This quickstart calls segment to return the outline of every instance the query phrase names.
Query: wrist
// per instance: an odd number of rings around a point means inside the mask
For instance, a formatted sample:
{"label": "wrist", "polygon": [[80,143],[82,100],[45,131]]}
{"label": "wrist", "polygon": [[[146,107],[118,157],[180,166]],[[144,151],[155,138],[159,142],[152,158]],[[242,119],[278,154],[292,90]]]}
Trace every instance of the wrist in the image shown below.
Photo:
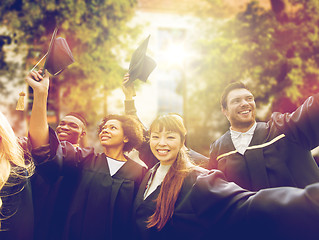
{"label": "wrist", "polygon": [[133,96],[131,94],[130,96],[126,95],[125,98],[125,100],[130,100],[128,101],[133,100]]}
{"label": "wrist", "polygon": [[34,91],[33,94],[34,98],[43,99],[47,99],[48,95],[48,90],[44,91]]}

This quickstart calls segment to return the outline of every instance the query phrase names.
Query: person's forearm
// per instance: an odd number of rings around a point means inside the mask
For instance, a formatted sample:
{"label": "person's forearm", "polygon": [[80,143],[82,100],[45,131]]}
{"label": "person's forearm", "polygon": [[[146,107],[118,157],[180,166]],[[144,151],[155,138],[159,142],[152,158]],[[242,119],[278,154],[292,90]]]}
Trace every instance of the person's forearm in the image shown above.
{"label": "person's forearm", "polygon": [[34,95],[32,111],[30,121],[29,130],[29,134],[32,146],[32,148],[36,148],[38,147],[49,143],[49,135],[47,119],[47,101],[48,93],[46,92],[34,92]]}
{"label": "person's forearm", "polygon": [[127,115],[132,115],[137,116],[135,105],[134,101],[132,98],[131,100],[125,99],[124,103],[125,113]]}

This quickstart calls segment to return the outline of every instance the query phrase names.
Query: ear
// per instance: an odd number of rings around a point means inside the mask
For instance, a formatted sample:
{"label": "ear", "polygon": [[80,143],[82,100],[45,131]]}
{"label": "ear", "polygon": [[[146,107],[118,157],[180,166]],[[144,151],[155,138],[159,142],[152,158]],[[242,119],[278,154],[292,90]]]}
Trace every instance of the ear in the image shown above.
{"label": "ear", "polygon": [[221,110],[227,119],[228,119],[228,110],[222,107],[221,106]]}
{"label": "ear", "polygon": [[86,135],[86,131],[83,130],[80,136],[80,137],[84,137]]}
{"label": "ear", "polygon": [[129,141],[128,137],[124,136],[123,142],[125,143],[129,142]]}

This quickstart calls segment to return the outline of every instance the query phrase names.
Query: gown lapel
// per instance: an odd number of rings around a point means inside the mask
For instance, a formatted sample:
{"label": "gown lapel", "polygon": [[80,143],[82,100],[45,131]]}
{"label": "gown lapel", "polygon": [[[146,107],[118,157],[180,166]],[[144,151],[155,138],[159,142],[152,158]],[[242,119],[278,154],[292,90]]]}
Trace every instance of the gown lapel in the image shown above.
{"label": "gown lapel", "polygon": [[[256,191],[262,188],[266,188],[270,187],[268,179],[268,177],[266,169],[266,164],[263,153],[263,148],[259,148],[255,149],[250,149],[245,151],[244,157],[245,157],[251,180],[251,182],[252,190]],[[264,143],[268,133],[267,129],[264,125],[266,124],[262,122],[259,122],[254,133],[251,143],[250,142],[249,146],[261,145],[260,144]]]}

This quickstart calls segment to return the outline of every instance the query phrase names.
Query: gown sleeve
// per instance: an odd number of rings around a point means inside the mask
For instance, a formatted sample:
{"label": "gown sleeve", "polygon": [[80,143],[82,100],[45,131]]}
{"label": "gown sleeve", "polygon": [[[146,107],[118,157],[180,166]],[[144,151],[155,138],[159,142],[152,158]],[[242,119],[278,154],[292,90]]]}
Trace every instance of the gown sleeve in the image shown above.
{"label": "gown sleeve", "polygon": [[295,112],[291,113],[287,113],[283,114],[276,112],[272,114],[271,121],[284,133],[291,139],[297,142],[302,146],[309,150],[311,150],[319,145],[319,94],[309,97]]}
{"label": "gown sleeve", "polygon": [[125,106],[125,114],[128,115],[134,116],[143,126],[143,132],[144,140],[141,146],[137,149],[139,153],[139,158],[146,164],[149,169],[153,167],[158,161],[152,153],[149,146],[149,141],[148,130],[146,127],[138,117],[137,115],[137,111],[135,105],[134,100],[125,100],[124,104]]}
{"label": "gown sleeve", "polygon": [[49,144],[40,147],[36,149],[32,149],[31,152],[33,158],[36,166],[36,171],[49,182],[53,183],[58,180],[59,176],[67,175],[77,170],[77,168],[82,166],[85,161],[88,161],[93,158],[94,152],[93,148],[80,148],[74,147],[71,143],[64,141],[61,142],[59,141],[55,132],[52,128],[49,128]]}
{"label": "gown sleeve", "polygon": [[[231,238],[237,236],[244,236],[248,239],[317,239],[319,232],[317,224],[319,220],[319,183],[312,184],[303,189],[288,187],[274,188],[261,190],[257,192],[251,192],[241,188],[234,183],[225,181],[223,173],[219,171],[212,171],[198,177],[190,192],[190,201],[198,220],[208,229],[207,234],[212,234],[213,231],[218,232],[226,238]],[[232,229],[232,231],[227,231],[227,229]]]}

